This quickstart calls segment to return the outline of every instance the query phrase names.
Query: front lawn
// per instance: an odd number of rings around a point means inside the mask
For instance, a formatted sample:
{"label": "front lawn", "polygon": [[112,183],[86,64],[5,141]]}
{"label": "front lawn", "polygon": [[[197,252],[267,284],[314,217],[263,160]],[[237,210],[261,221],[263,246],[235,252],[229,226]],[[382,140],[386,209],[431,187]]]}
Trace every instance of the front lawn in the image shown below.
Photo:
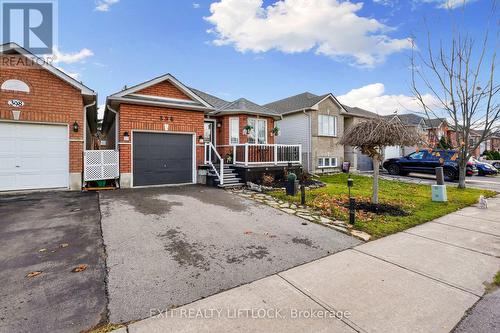
{"label": "front lawn", "polygon": [[[473,189],[462,190],[455,187],[448,187],[448,203],[431,202],[431,185],[424,185],[410,184],[392,180],[380,180],[379,183],[380,189],[379,193],[380,203],[400,207],[403,211],[397,216],[382,215],[358,210],[356,216],[356,221],[354,228],[368,233],[375,238],[380,238],[437,218],[476,203],[481,194],[489,197],[497,194],[492,191]],[[348,221],[348,210],[347,205],[348,201],[347,174],[337,174],[336,175],[324,176],[319,179],[328,185],[322,188],[306,191],[306,204],[322,211],[322,215],[340,220]],[[351,194],[359,202],[369,202],[371,197],[372,183],[372,177],[350,175],[354,180],[354,186],[351,190]],[[296,203],[300,203],[300,194],[294,197],[286,196],[283,191],[276,191],[269,194],[282,200]]]}

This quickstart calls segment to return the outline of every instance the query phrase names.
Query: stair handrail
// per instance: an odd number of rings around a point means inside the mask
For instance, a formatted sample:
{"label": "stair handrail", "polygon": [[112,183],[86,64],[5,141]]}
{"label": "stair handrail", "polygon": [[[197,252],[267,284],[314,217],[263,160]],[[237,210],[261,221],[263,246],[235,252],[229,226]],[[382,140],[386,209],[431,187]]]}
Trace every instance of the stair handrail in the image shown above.
{"label": "stair handrail", "polygon": [[[224,161],[216,149],[212,142],[207,142],[209,143],[205,143],[205,163],[210,165],[218,177],[219,179],[219,183],[220,185],[224,185]],[[211,158],[212,150],[215,154],[215,155],[219,161],[220,168],[219,172],[213,163]],[[209,157],[207,160],[206,155],[206,151],[208,146],[209,150]]]}

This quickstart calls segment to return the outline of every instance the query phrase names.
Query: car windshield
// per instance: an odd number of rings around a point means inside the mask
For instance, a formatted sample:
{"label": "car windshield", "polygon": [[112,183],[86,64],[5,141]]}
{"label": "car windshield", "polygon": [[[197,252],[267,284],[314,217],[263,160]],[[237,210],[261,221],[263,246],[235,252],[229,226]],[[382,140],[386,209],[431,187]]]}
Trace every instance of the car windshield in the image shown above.
{"label": "car windshield", "polygon": [[409,158],[413,160],[422,160],[424,158],[425,152],[423,151],[419,151],[421,152],[416,152],[409,155]]}

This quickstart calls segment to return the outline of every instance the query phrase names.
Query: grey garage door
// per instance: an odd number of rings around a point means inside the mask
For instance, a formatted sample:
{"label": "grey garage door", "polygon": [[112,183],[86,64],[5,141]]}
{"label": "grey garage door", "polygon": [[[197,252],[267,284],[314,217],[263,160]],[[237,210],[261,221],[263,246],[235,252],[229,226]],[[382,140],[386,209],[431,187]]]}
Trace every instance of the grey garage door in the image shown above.
{"label": "grey garage door", "polygon": [[193,136],[184,134],[162,133],[145,133],[135,132],[133,135],[133,180],[134,186],[193,183]]}

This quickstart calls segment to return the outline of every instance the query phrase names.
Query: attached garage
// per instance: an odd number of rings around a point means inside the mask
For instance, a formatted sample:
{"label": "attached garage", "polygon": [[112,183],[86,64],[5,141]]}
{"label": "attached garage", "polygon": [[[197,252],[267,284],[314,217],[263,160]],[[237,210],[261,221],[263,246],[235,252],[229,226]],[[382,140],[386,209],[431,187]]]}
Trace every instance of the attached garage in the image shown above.
{"label": "attached garage", "polygon": [[0,190],[16,190],[58,188],[69,188],[69,154],[68,125],[32,124],[28,123],[0,122]]}
{"label": "attached garage", "polygon": [[175,133],[133,132],[133,186],[165,185],[191,183],[195,182],[195,176],[194,172],[195,168],[195,139],[193,134]]}

